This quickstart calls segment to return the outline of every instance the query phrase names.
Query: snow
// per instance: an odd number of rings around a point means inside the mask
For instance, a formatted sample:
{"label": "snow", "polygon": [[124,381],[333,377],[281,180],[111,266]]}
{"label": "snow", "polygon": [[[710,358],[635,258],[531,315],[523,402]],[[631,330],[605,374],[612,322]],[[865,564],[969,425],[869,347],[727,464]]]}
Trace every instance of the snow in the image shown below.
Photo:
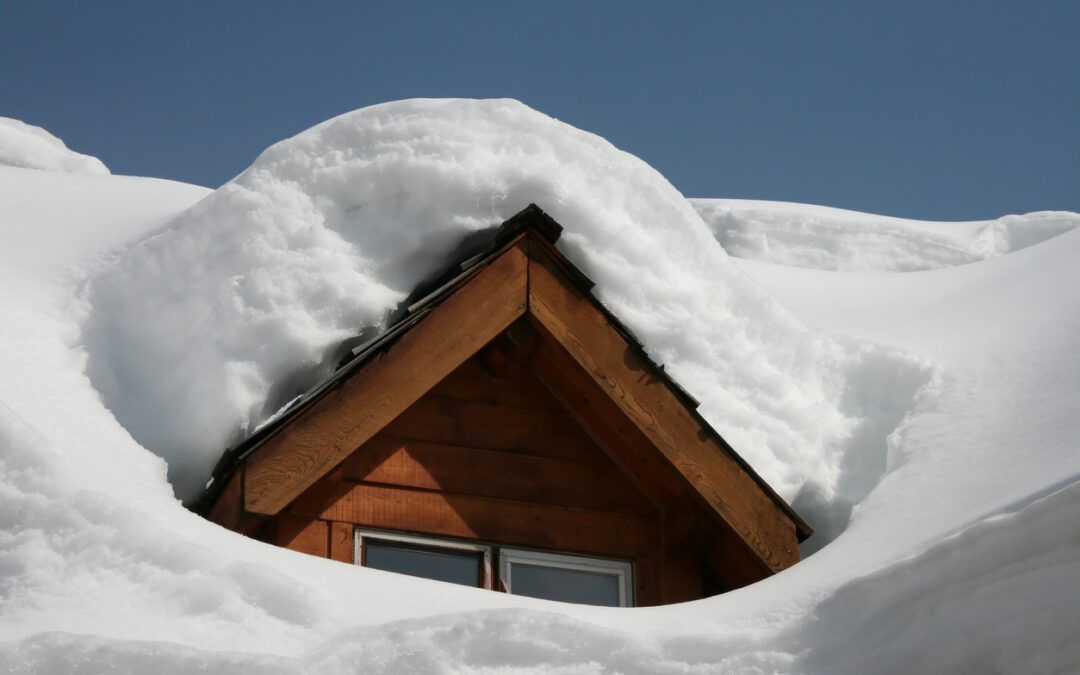
{"label": "snow", "polygon": [[1068,212],[1043,211],[1021,215],[1008,215],[993,220],[943,223],[896,218],[812,205],[732,199],[692,199],[691,202],[730,255],[794,266],[843,271],[915,271],[958,265],[1000,256],[1040,242],[1080,226],[1080,215]]}
{"label": "snow", "polygon": [[[333,347],[364,328],[374,327],[471,232],[496,225],[534,201],[568,228],[559,246],[598,283],[598,295],[702,403],[702,413],[790,500],[806,489],[818,496],[809,509],[843,512],[881,476],[879,465],[844,466],[862,445],[881,445],[929,374],[929,367],[915,357],[868,344],[849,350],[832,339],[810,332],[736,269],[683,196],[649,166],[598,137],[570,127],[514,101],[415,100],[371,107],[330,120],[266,150],[248,170],[95,274],[87,292],[90,311],[83,328],[90,378],[120,422],[141,445],[168,459],[171,480],[182,500],[199,494],[223,449],[243,436],[328,372],[318,366]],[[872,411],[851,401],[874,398]],[[883,380],[896,388],[878,396]]]}
{"label": "snow", "polygon": [[58,138],[41,128],[8,117],[0,117],[0,165],[68,173],[94,175],[109,175],[109,170],[98,158],[72,151]]}
{"label": "snow", "polygon": [[[368,671],[383,672],[1064,672],[1080,669],[1075,633],[1080,617],[1080,354],[1080,231],[1067,228],[1074,214],[1045,216],[1053,225],[1014,224],[1009,245],[977,258],[939,254],[943,235],[970,243],[986,224],[908,224],[860,214],[846,232],[817,230],[796,246],[771,234],[770,249],[741,247],[729,258],[695,211],[656,171],[604,141],[509,101],[406,101],[348,113],[268,149],[247,172],[217,191],[144,178],[74,175],[0,167],[0,586],[0,669],[12,672]],[[231,436],[257,424],[292,396],[271,386],[313,366],[337,340],[379,320],[463,236],[509,215],[534,200],[568,228],[559,246],[598,282],[598,295],[701,402],[704,415],[818,528],[804,561],[767,581],[715,598],[663,608],[620,610],[550,603],[359,569],[260,544],[205,522],[180,505]],[[757,202],[777,233],[823,217],[823,208]]]}

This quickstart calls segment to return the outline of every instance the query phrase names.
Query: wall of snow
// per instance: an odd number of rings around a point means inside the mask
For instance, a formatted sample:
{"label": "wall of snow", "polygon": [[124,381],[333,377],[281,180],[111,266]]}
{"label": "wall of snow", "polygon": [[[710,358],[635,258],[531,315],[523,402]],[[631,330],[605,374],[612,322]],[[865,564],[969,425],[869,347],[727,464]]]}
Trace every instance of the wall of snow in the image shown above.
{"label": "wall of snow", "polygon": [[96,175],[109,175],[109,170],[98,158],[72,151],[61,140],[44,129],[10,118],[0,117],[0,166],[37,169],[57,172]]}
{"label": "wall of snow", "polygon": [[539,204],[567,228],[559,246],[598,282],[597,295],[640,336],[651,352],[702,402],[701,411],[786,498],[810,490],[803,502],[811,519],[840,503],[838,521],[884,472],[884,463],[848,459],[869,443],[883,456],[886,438],[929,375],[925,363],[894,350],[865,345],[854,348],[809,331],[734,266],[687,200],[650,166],[599,138],[509,100],[414,100],[376,106],[340,116],[267,149],[248,170],[100,271],[89,287],[90,316],[84,325],[89,377],[135,440],[166,458],[179,497],[196,496],[223,449],[297,393],[274,394],[274,386],[317,364],[331,346],[379,322],[471,232],[498,224],[531,202]]}
{"label": "wall of snow", "polygon": [[778,264],[829,270],[898,272],[941,268],[997,257],[1080,227],[1080,213],[1048,211],[1004,216],[994,220],[948,223],[909,220],[812,205],[730,199],[690,199],[692,203],[726,251],[733,256]]}
{"label": "wall of snow", "polygon": [[[850,521],[838,538],[788,571],[747,588],[704,601],[660,608],[624,610],[549,603],[347,566],[255,542],[198,519],[175,501],[163,461],[132,440],[82,372],[89,359],[80,332],[95,312],[93,289],[77,294],[80,281],[114,264],[111,247],[152,232],[208,193],[203,188],[147,179],[74,175],[0,167],[0,595],[0,671],[18,673],[127,672],[632,672],[1072,672],[1080,670],[1075,629],[1080,621],[1080,543],[1075,525],[1080,515],[1080,351],[1080,230],[982,263],[903,274],[822,271],[720,257],[762,285],[805,324],[826,333],[844,358],[789,376],[799,397],[823,399],[857,423],[830,447],[848,450],[833,470],[851,478],[886,472],[870,489],[863,480],[835,480],[837,493],[866,494],[850,507]],[[867,444],[859,431],[872,421],[883,434],[918,377],[917,359],[893,361],[866,340],[899,346],[938,364],[941,373],[919,393],[887,439]],[[828,455],[812,447],[801,460],[812,478],[827,474]],[[816,359],[809,345],[799,367]],[[153,360],[142,367],[170,375]]]}

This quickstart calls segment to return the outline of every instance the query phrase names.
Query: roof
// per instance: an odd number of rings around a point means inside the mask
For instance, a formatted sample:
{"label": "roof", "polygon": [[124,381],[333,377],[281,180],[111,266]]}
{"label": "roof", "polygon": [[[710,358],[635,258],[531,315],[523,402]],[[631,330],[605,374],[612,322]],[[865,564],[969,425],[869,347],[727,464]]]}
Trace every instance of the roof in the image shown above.
{"label": "roof", "polygon": [[667,373],[662,364],[655,363],[632,331],[600,303],[591,292],[595,282],[553,248],[564,228],[533,203],[520,212],[496,227],[477,233],[461,246],[453,262],[424,282],[390,315],[386,327],[380,334],[349,349],[332,374],[291,403],[286,410],[225,452],[213,471],[211,480],[203,494],[190,506],[193,510],[206,514],[238,466],[286,425],[318,401],[331,389],[353,375],[389,348],[464,284],[501,255],[511,243],[528,231],[548,244],[555,255],[559,270],[574,287],[589,300],[640,359],[650,366],[652,376],[662,381],[692,415],[700,425],[755,482],[758,486],[794,524],[800,542],[813,531],[770,486],[741,458],[697,411],[698,402]]}

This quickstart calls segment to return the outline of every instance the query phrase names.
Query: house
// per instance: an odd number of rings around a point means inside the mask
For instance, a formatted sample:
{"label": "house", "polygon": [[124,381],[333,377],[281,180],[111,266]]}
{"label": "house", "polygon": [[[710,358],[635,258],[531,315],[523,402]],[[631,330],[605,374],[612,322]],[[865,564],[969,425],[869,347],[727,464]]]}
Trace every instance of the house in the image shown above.
{"label": "house", "polygon": [[210,487],[195,507],[216,523],[278,545],[334,560],[537,597],[614,606],[656,605],[697,599],[753,583],[795,564],[810,529],[696,411],[697,403],[651,360],[635,337],[589,293],[593,283],[553,246],[563,228],[533,204],[489,234],[482,246],[417,293],[385,332],[352,350],[333,375],[222,458]]}

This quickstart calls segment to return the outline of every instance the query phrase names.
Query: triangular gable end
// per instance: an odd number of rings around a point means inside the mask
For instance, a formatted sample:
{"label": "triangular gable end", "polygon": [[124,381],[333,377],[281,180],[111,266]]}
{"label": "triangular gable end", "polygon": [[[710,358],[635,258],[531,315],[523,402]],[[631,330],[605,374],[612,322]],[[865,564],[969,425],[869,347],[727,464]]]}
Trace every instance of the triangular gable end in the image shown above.
{"label": "triangular gable end", "polygon": [[373,353],[343,369],[331,383],[275,424],[273,431],[246,449],[240,488],[229,485],[247,512],[275,516],[314,483],[333,470],[456,369],[483,350],[529,361],[530,367],[663,515],[668,548],[694,546],[726,578],[725,587],[736,587],[788,567],[798,560],[797,543],[811,532],[804,522],[772,491],[695,411],[695,403],[645,354],[631,334],[589,293],[591,282],[551,244],[562,229],[534,205],[503,225],[503,245],[430,298]]}

